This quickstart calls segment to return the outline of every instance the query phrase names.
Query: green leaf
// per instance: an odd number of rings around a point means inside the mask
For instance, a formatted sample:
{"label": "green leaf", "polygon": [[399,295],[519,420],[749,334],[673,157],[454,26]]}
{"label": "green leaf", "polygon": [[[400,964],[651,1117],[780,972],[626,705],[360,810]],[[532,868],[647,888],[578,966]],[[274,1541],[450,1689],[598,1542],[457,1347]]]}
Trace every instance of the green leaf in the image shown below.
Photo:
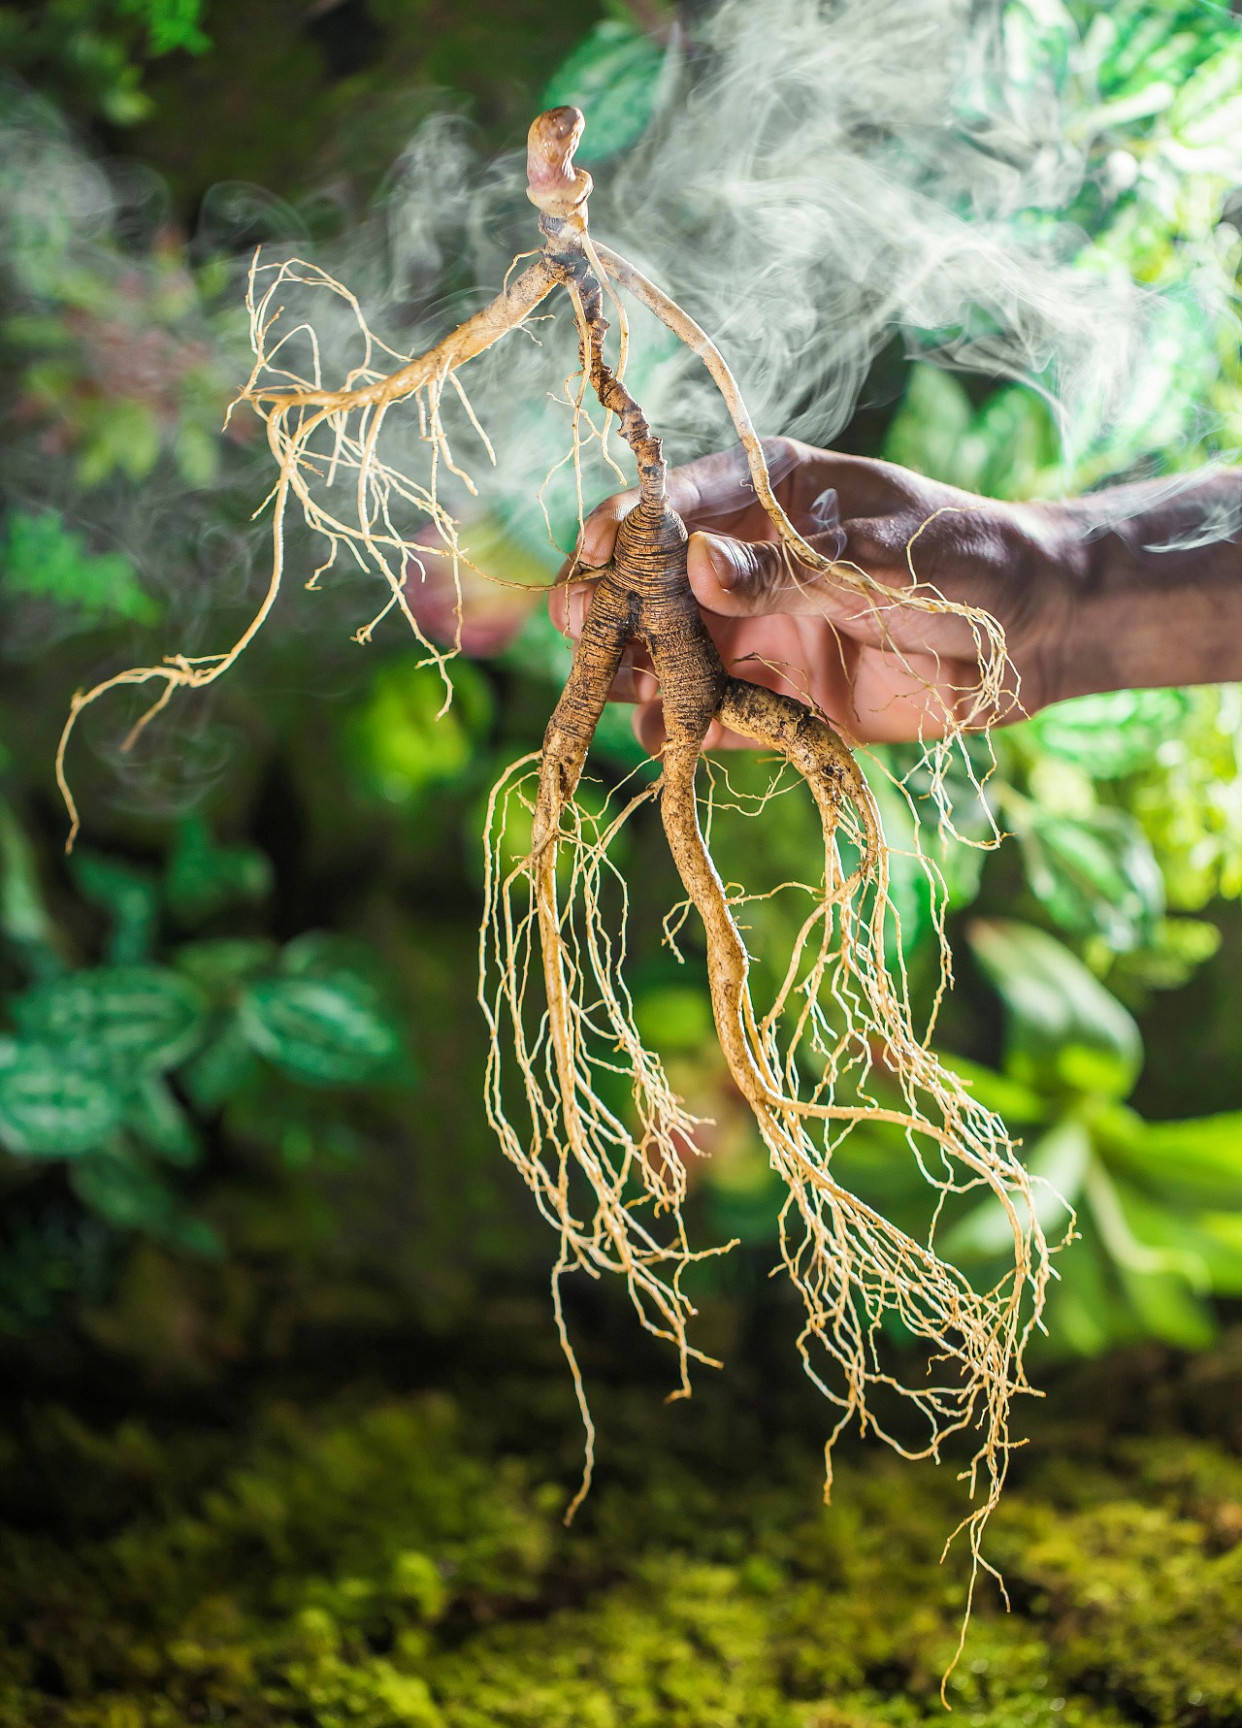
{"label": "green leaf", "polygon": [[1008,499],[1025,499],[1048,489],[1048,475],[1056,475],[1060,454],[1060,433],[1046,399],[1026,386],[1014,385],[993,392],[974,419],[974,435],[985,453],[977,478],[977,488],[984,496]]}
{"label": "green leaf", "polygon": [[1045,1320],[1052,1341],[1084,1356],[1093,1356],[1140,1335],[1142,1331],[1117,1284],[1110,1262],[1095,1234],[1087,1234],[1066,1247],[1056,1261],[1059,1278],[1050,1285]]}
{"label": "green leaf", "polygon": [[1133,981],[1145,990],[1179,988],[1190,980],[1196,969],[1212,958],[1221,947],[1222,933],[1218,926],[1206,920],[1186,917],[1162,918],[1141,950],[1124,957],[1119,975]]}
{"label": "green leaf", "polygon": [[34,514],[14,509],[7,518],[0,560],[4,591],[10,596],[51,601],[70,615],[76,612],[83,624],[93,625],[117,619],[145,626],[159,621],[162,608],[143,590],[132,563],[118,552],[94,553],[87,551],[83,535],[67,528],[59,514],[50,510]]}
{"label": "green leaf", "polygon": [[540,108],[573,105],[582,109],[588,125],[576,159],[586,165],[599,163],[629,147],[640,138],[656,112],[675,64],[670,53],[651,37],[620,20],[606,20],[596,24],[581,44],[563,61],[543,91]]}
{"label": "green leaf", "polygon": [[1242,1211],[1235,1209],[1223,1212],[1203,1212],[1196,1219],[1204,1241],[1204,1258],[1211,1276],[1213,1289],[1218,1295],[1242,1296]]}
{"label": "green leaf", "polygon": [[196,1109],[205,1113],[215,1112],[245,1087],[254,1074],[261,1071],[257,1057],[235,1015],[223,1018],[194,1055],[178,1072],[178,1079]]}
{"label": "green leaf", "polygon": [[1189,1210],[1114,1178],[1114,1187],[1122,1197],[1126,1219],[1137,1240],[1167,1257],[1168,1270],[1182,1278],[1196,1294],[1234,1295],[1242,1291],[1242,1213]]}
{"label": "green leaf", "polygon": [[1052,936],[1031,926],[1004,920],[976,920],[967,928],[973,953],[1009,1008],[1006,1067],[1018,1080],[1035,1085],[1059,1082],[1073,1091],[1121,1099],[1131,1090],[1142,1063],[1142,1042],[1135,1020],[1072,953]]}
{"label": "green leaf", "polygon": [[1227,49],[1201,64],[1182,84],[1168,112],[1168,128],[1180,144],[1196,150],[1231,141],[1237,148],[1242,127],[1242,42],[1235,37]]}
{"label": "green leaf", "polygon": [[6,342],[20,348],[40,350],[70,348],[75,340],[62,318],[51,315],[35,314],[16,314],[0,322],[0,334]]}
{"label": "green leaf", "polygon": [[123,966],[147,961],[152,951],[158,918],[158,891],[151,872],[99,853],[82,851],[74,853],[71,869],[78,886],[85,898],[109,912],[114,922],[106,953],[109,960]]}
{"label": "green leaf", "polygon": [[201,27],[203,0],[119,0],[119,12],[140,18],[147,30],[147,50],[155,58],[179,49],[194,55],[205,53],[213,44]]}
{"label": "green leaf", "polygon": [[105,119],[119,127],[134,126],[154,113],[154,102],[139,90],[129,86],[137,79],[137,68],[129,68],[123,82],[102,93],[100,99],[100,107]]}
{"label": "green leaf", "polygon": [[55,933],[42,896],[35,853],[15,813],[7,803],[0,802],[0,932],[24,954],[35,971],[58,969],[60,962],[55,943]]}
{"label": "green leaf", "polygon": [[254,982],[243,992],[239,1023],[250,1044],[260,1054],[296,1078],[329,1083],[355,1083],[373,1076],[396,1061],[400,1053],[400,1038],[373,987],[353,973],[329,975],[285,976]]}
{"label": "green leaf", "polygon": [[352,768],[369,789],[395,806],[414,807],[430,788],[459,779],[476,756],[476,744],[490,719],[491,697],[487,683],[470,663],[458,660],[451,670],[451,693],[434,667],[411,668],[398,662],[382,667],[375,675],[363,704],[350,715],[345,734]]}
{"label": "green leaf", "polygon": [[1209,1307],[1182,1278],[1171,1272],[1143,1270],[1124,1265],[1118,1269],[1126,1292],[1147,1333],[1183,1349],[1202,1350],[1212,1342],[1216,1332],[1216,1326]]}
{"label": "green leaf", "polygon": [[216,478],[220,462],[220,440],[205,428],[192,422],[185,422],[178,428],[173,445],[174,456],[180,476],[189,486],[197,488],[205,487]]}
{"label": "green leaf", "polygon": [[82,489],[88,490],[103,483],[118,469],[132,480],[139,481],[148,476],[158,460],[161,447],[160,423],[154,411],[144,402],[129,397],[111,397],[99,404],[99,410],[91,419],[91,434],[84,446],[77,465],[77,482]]}
{"label": "green leaf", "polygon": [[101,1068],[75,1059],[63,1046],[33,1040],[0,1040],[0,1143],[10,1153],[41,1158],[75,1158],[106,1143],[120,1123],[124,1096]]}
{"label": "green leaf", "polygon": [[710,1001],[705,990],[682,984],[669,984],[646,989],[636,996],[634,1005],[635,1023],[645,1044],[654,1049],[662,1051],[705,1049],[713,1034]]}
{"label": "green leaf", "polygon": [[945,1066],[959,1076],[966,1084],[971,1096],[976,1099],[986,1108],[999,1114],[1008,1125],[1040,1122],[1048,1111],[1048,1099],[1035,1089],[1012,1078],[955,1054],[944,1056]]}
{"label": "green leaf", "polygon": [[973,411],[965,388],[948,370],[921,361],[912,366],[903,402],[890,426],[884,448],[885,458],[947,483],[974,489],[987,454],[978,441],[969,438]]}
{"label": "green leaf", "polygon": [[219,1239],[209,1225],[187,1214],[178,1199],[161,1178],[137,1160],[112,1154],[100,1154],[77,1162],[71,1168],[70,1179],[76,1193],[86,1206],[117,1228],[137,1230],[199,1254],[213,1255],[219,1252]]}
{"label": "green leaf", "polygon": [[[1051,1242],[1062,1238],[1069,1223],[1069,1211],[1077,1202],[1091,1157],[1091,1139],[1084,1122],[1072,1116],[1059,1122],[1037,1141],[1023,1160],[1033,1180],[1032,1195],[1035,1216]],[[943,1244],[947,1254],[991,1256],[1012,1250],[1013,1234],[1001,1202],[989,1196],[947,1231]],[[1026,1221],[1025,1208],[1020,1200],[1015,1204],[1020,1220]]]}
{"label": "green leaf", "polygon": [[1191,59],[1196,41],[1194,33],[1172,31],[1164,7],[1135,9],[1113,36],[1111,50],[1102,56],[1099,68],[1100,83],[1104,89],[1119,89],[1135,79],[1142,89],[1172,72],[1183,77]]}
{"label": "green leaf", "polygon": [[1110,1162],[1125,1169],[1128,1174],[1182,1206],[1192,1205],[1208,1209],[1234,1207],[1242,1211],[1242,1112],[1230,1112],[1181,1121],[1143,1122],[1135,1135],[1111,1149]]}
{"label": "green leaf", "polygon": [[97,1053],[100,1060],[129,1073],[138,1068],[168,1068],[180,1060],[193,1048],[200,1034],[205,1005],[199,989],[170,969],[136,965],[99,967],[42,983],[13,1001],[12,1010],[20,1028],[29,1037],[70,1048],[87,1048]]}
{"label": "green leaf", "polygon": [[183,924],[196,925],[233,904],[258,902],[268,893],[271,883],[271,865],[264,853],[250,846],[226,847],[216,844],[202,815],[197,811],[182,820],[167,863],[165,889],[169,907]]}
{"label": "green leaf", "polygon": [[1201,1298],[1209,1286],[1209,1274],[1201,1255],[1180,1224],[1175,1224],[1127,1183],[1111,1175],[1097,1162],[1090,1171],[1084,1190],[1090,1211],[1081,1228],[1095,1231],[1145,1332],[1186,1348],[1201,1348],[1211,1341],[1214,1330],[1212,1316]]}
{"label": "green leaf", "polygon": [[1154,939],[1164,908],[1163,879],[1149,842],[1139,824],[1122,810],[1098,809],[1088,819],[1056,814],[1032,806],[1019,831],[1030,889],[1055,923],[1076,934],[1099,933],[1115,953],[1130,951]]}
{"label": "green leaf", "polygon": [[375,949],[363,940],[328,931],[312,930],[303,933],[286,944],[280,954],[279,970],[282,974],[333,977],[342,973],[352,973],[378,991],[383,989],[384,972]]}
{"label": "green leaf", "polygon": [[150,1150],[169,1163],[182,1167],[191,1167],[200,1161],[202,1148],[192,1125],[162,1077],[156,1074],[143,1075],[129,1097],[124,1118],[125,1126]]}
{"label": "green leaf", "polygon": [[1081,697],[1049,707],[1033,719],[1009,730],[1012,741],[1033,744],[1037,750],[1083,765],[1095,779],[1116,779],[1152,762],[1159,744],[1177,730],[1191,708],[1190,697],[1178,689],[1123,691]]}
{"label": "green leaf", "polygon": [[185,974],[213,1001],[227,1002],[233,997],[238,986],[259,973],[270,970],[278,954],[277,945],[269,938],[221,937],[205,939],[180,945],[173,953],[172,961],[177,970]]}

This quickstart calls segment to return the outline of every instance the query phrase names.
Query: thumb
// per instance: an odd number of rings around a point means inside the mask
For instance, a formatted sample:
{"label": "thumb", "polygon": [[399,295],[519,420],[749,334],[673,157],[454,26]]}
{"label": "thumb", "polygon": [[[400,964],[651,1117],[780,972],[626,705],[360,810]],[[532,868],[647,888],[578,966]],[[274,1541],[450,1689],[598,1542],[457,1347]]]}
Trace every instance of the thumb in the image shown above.
{"label": "thumb", "polygon": [[[690,536],[688,552],[688,576],[699,605],[720,615],[737,617],[771,613],[812,613],[818,616],[834,616],[838,605],[845,606],[846,598],[819,572],[799,562],[781,542],[741,540],[722,535],[700,532]],[[808,538],[808,545],[831,560],[841,556],[845,536],[837,527]]]}

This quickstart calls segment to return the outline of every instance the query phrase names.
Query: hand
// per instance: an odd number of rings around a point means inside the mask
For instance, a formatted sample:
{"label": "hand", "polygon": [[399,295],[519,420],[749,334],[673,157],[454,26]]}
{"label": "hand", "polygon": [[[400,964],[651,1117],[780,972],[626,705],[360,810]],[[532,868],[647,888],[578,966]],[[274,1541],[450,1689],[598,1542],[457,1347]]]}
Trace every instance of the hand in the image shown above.
{"label": "hand", "polygon": [[[690,530],[688,578],[727,668],[739,676],[813,703],[855,742],[888,742],[940,735],[949,717],[966,719],[979,678],[976,642],[969,622],[901,603],[913,583],[907,551],[920,583],[933,585],[945,598],[988,609],[1005,627],[1011,670],[1001,710],[972,720],[994,724],[1021,718],[1055,697],[1051,649],[1067,629],[1072,605],[1069,557],[1054,506],[1016,505],[986,500],[883,462],[821,451],[787,438],[764,441],[774,491],[798,531],[826,556],[853,562],[894,592],[892,604],[881,605],[817,572],[789,564],[751,483],[741,447],[676,468],[669,475],[669,499]],[[635,732],[653,754],[665,741],[656,682],[646,652],[631,644],[614,685],[611,698],[636,703]],[[576,561],[579,571],[608,563],[619,521],[638,499],[631,491],[608,498],[587,517]],[[590,594],[590,581],[568,581],[551,592],[550,609],[556,626],[575,639],[580,634]],[[707,748],[749,746],[715,722],[706,737]]]}

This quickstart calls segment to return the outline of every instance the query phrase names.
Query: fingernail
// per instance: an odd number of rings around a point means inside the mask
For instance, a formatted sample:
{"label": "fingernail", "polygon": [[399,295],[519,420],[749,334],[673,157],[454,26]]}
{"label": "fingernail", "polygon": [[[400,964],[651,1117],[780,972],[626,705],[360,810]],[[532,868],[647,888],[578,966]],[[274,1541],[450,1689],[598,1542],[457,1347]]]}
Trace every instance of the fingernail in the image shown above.
{"label": "fingernail", "polygon": [[587,608],[587,597],[581,589],[571,589],[567,601],[567,621],[568,633],[575,638],[581,635],[585,620]]}
{"label": "fingernail", "polygon": [[738,571],[729,542],[709,534],[703,534],[701,538],[714,576],[720,588],[727,591],[733,587]]}
{"label": "fingernail", "polygon": [[579,564],[587,568],[597,568],[607,562],[610,550],[606,543],[606,529],[588,521],[582,533],[577,554]]}

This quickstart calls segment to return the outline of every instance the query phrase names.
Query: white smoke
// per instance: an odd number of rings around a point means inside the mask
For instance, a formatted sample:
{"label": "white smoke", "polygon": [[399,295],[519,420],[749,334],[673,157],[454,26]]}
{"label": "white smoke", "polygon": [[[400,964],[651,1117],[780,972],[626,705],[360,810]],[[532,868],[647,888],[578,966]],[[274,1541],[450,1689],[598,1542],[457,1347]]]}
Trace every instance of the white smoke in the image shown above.
{"label": "white smoke", "polygon": [[[1126,191],[1134,159],[1093,152],[1091,50],[1012,0],[723,0],[669,47],[659,112],[637,146],[595,172],[591,230],[654,277],[715,337],[739,377],[758,429],[830,445],[848,426],[878,355],[893,345],[961,372],[1020,381],[1044,397],[1059,429],[1068,474],[1121,427],[1138,451],[1169,442],[1171,424],[1201,435],[1192,401],[1145,402],[1136,387],[1144,357],[1200,318],[1198,304],[1171,309],[1064,215],[1090,177],[1104,205]],[[376,220],[328,263],[387,310],[388,333],[399,347],[416,350],[495,291],[513,254],[539,243],[518,156],[485,166],[473,160],[460,124],[441,120],[423,127],[392,174]],[[548,548],[535,488],[568,443],[568,411],[553,406],[575,364],[572,324],[564,314],[471,364],[465,382],[501,456],[498,473],[477,475],[517,538]],[[631,384],[676,462],[733,440],[721,406],[699,365],[644,314],[635,313]],[[1229,273],[1205,267],[1195,288],[1203,322],[1223,320]],[[444,271],[475,286],[449,294],[410,328],[409,305]],[[552,514],[563,546],[573,529],[568,472],[551,488]],[[599,461],[587,473],[588,502],[617,484]]]}
{"label": "white smoke", "polygon": [[[1023,0],[720,0],[672,39],[660,83],[660,108],[644,137],[623,156],[597,169],[591,228],[678,298],[718,342],[738,375],[759,429],[828,444],[843,435],[880,353],[895,347],[970,374],[1023,381],[1047,400],[1062,435],[1067,470],[1129,417],[1132,446],[1142,449],[1144,414],[1202,433],[1187,402],[1135,402],[1138,361],[1173,330],[1159,297],[1098,248],[1082,268],[1088,238],[1064,215],[1090,176],[1104,203],[1124,192],[1135,165],[1123,151],[1094,155],[1092,50]],[[374,326],[398,349],[415,353],[496,292],[515,254],[540,244],[519,155],[484,162],[460,119],[436,116],[419,128],[391,172],[370,218],[312,256],[356,292]],[[451,424],[458,453],[477,478],[483,499],[514,537],[553,560],[536,491],[569,442],[566,384],[577,362],[572,321],[565,310],[512,336],[466,370],[464,381],[500,457],[493,473],[464,419]],[[0,222],[28,298],[68,249],[104,249],[120,213],[116,181],[77,151],[68,133],[29,111],[0,137]],[[636,311],[630,381],[676,463],[733,440],[726,418],[698,363]],[[269,257],[311,249],[297,211],[254,188],[227,186],[205,200],[200,253],[275,235]],[[326,382],[340,382],[360,355],[353,318],[341,301],[289,293],[284,328],[312,317]],[[562,469],[546,500],[562,547],[572,535],[577,502],[571,469]],[[386,456],[418,473],[427,459],[411,409],[404,431],[394,417]],[[1205,322],[1220,321],[1229,278],[1224,257],[1196,283]],[[598,459],[582,479],[588,503],[618,483]],[[216,337],[218,365],[239,385],[246,370],[235,346]]]}

